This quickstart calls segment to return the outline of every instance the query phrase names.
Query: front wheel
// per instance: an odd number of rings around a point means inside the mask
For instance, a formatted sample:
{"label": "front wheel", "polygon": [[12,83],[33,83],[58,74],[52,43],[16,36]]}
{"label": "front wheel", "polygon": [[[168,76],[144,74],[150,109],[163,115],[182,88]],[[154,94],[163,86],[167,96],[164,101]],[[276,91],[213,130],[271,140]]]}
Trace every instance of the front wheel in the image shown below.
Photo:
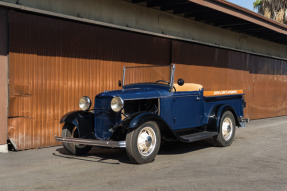
{"label": "front wheel", "polygon": [[[91,150],[91,146],[86,145],[82,145],[73,143],[67,143],[63,142],[63,147],[70,153],[74,155],[83,155],[87,153]],[[62,130],[62,137],[77,138],[79,138],[79,134],[76,126],[75,126],[71,124],[65,123]]]}
{"label": "front wheel", "polygon": [[137,128],[129,132],[126,137],[126,150],[129,158],[134,162],[141,164],[152,162],[156,156],[158,152],[160,147],[161,137],[159,128],[156,122],[150,121],[148,121]]}
{"label": "front wheel", "polygon": [[215,138],[216,144],[219,146],[223,147],[230,146],[234,140],[235,137],[236,127],[235,119],[233,113],[229,111],[225,111],[227,112],[224,112],[220,120],[219,133]]}

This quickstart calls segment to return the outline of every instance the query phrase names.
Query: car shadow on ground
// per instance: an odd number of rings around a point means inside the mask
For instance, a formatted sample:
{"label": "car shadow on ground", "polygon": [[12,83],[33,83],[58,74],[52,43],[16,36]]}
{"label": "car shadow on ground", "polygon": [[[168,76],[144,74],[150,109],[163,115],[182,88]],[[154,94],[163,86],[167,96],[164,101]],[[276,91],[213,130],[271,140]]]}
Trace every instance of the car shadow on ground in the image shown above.
{"label": "car shadow on ground", "polygon": [[[129,159],[127,156],[125,149],[102,148],[100,147],[93,147],[90,152],[84,155],[80,156],[75,156],[66,151],[63,147],[61,147],[56,149],[57,152],[53,153],[54,156],[59,157],[75,160],[77,160],[89,162],[95,162],[115,165],[119,165],[120,163],[133,164]],[[215,146],[214,145],[213,139],[206,139],[204,140],[198,141],[191,143],[185,143],[176,141],[166,142],[162,142],[158,155],[171,155],[182,154],[199,150],[211,147]]]}
{"label": "car shadow on ground", "polygon": [[158,155],[169,155],[182,154],[199,150],[215,146],[213,139],[214,138],[210,138],[208,139],[202,140],[190,143],[186,143],[177,141],[167,142],[163,142],[161,145],[160,151],[159,151]]}
{"label": "car shadow on ground", "polygon": [[90,152],[84,155],[78,156],[76,156],[71,154],[62,147],[55,150],[59,153],[53,153],[54,156],[70,159],[76,160],[80,160],[90,162],[96,162],[100,163],[111,164],[116,165],[122,163],[131,163],[126,155],[126,153],[125,149],[117,149],[107,148],[93,147]]}

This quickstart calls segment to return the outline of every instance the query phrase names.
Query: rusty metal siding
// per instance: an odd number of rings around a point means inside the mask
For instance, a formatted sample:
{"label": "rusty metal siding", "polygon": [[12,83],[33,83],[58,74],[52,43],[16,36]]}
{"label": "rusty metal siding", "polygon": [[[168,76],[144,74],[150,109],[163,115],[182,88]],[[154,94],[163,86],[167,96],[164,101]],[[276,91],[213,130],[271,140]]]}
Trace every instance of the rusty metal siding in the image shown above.
{"label": "rusty metal siding", "polygon": [[109,90],[118,89],[117,83],[122,77],[122,66],[145,65],[169,65],[170,40],[145,35],[141,35],[122,31],[50,18],[11,11],[9,14],[10,26],[10,56],[9,65],[10,75],[9,120],[9,139],[14,142],[19,150],[49,146],[58,144],[54,141],[54,134],[60,135],[61,127],[59,123],[60,117],[67,112],[74,110],[78,110],[78,101],[81,96],[86,95],[92,98],[97,94],[105,90]]}
{"label": "rusty metal siding", "polygon": [[179,41],[173,41],[166,39],[96,26],[30,14],[10,11],[9,16],[10,27],[9,66],[9,127],[8,132],[10,140],[16,144],[19,150],[55,145],[54,136],[60,134],[61,126],[58,122],[61,116],[67,112],[78,109],[78,101],[81,96],[86,95],[92,98],[97,94],[105,90],[118,89],[117,83],[122,77],[122,67],[138,65],[167,65],[171,62],[176,64],[175,79],[184,78],[185,82],[192,82],[202,84],[206,90],[243,89],[246,95],[247,107],[244,116],[253,119],[287,115],[287,62],[279,60],[223,49]]}
{"label": "rusty metal siding", "polygon": [[176,74],[175,78],[184,78],[186,82],[192,82],[202,84],[206,90],[243,89],[246,95],[247,107],[245,111],[245,117],[249,117],[250,119],[254,119],[287,115],[287,99],[286,95],[287,79],[287,62],[279,60],[263,57],[227,50],[188,43],[173,41],[173,61],[176,65]]}

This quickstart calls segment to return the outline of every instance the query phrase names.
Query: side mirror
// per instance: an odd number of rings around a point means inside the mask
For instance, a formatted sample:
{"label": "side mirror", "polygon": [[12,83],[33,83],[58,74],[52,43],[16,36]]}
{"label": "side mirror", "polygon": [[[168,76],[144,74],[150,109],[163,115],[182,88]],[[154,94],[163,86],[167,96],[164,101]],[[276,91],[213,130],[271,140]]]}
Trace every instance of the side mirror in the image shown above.
{"label": "side mirror", "polygon": [[120,79],[118,82],[118,86],[121,87],[122,85],[122,83]]}
{"label": "side mirror", "polygon": [[179,78],[177,82],[178,84],[180,86],[184,85],[184,80],[180,78],[180,80]]}

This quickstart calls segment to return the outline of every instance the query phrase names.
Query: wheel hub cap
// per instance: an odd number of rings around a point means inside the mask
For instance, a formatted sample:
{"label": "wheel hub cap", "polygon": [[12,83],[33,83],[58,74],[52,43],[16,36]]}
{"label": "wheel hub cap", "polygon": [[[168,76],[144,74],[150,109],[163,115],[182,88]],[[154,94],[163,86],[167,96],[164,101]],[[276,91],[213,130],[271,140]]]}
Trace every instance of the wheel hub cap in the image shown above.
{"label": "wheel hub cap", "polygon": [[231,137],[233,132],[233,126],[232,121],[231,119],[227,117],[228,118],[225,118],[222,124],[222,132],[223,138],[226,140],[224,141],[228,141]]}
{"label": "wheel hub cap", "polygon": [[141,155],[146,156],[150,155],[153,151],[155,147],[156,142],[156,138],[154,130],[150,127],[144,127],[140,132],[138,136],[137,145],[139,151]]}
{"label": "wheel hub cap", "polygon": [[228,125],[227,130],[228,134],[229,133],[231,132],[231,128],[230,125]]}
{"label": "wheel hub cap", "polygon": [[146,147],[150,147],[152,143],[152,138],[149,136],[147,136],[145,142]]}

